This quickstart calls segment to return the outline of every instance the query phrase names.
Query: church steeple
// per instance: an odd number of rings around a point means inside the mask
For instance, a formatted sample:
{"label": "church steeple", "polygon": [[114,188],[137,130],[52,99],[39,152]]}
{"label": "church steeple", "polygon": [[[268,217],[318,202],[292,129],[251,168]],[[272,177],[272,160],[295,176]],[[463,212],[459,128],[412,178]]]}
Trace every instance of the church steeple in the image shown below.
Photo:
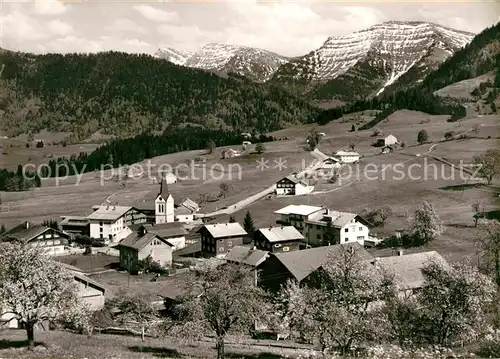
{"label": "church steeple", "polygon": [[173,196],[169,193],[167,181],[165,176],[163,174],[160,183],[160,190],[155,201],[155,224],[175,222],[175,209],[174,200]]}
{"label": "church steeple", "polygon": [[163,175],[160,184],[160,192],[157,194],[159,195],[164,199],[166,200],[169,196],[168,186],[165,175],[164,177]]}

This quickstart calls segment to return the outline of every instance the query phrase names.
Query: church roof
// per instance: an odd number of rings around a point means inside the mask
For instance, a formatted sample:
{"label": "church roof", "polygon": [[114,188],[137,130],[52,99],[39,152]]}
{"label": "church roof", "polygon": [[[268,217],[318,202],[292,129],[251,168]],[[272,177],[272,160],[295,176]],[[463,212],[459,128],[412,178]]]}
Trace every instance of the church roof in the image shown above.
{"label": "church roof", "polygon": [[160,193],[159,191],[158,195],[165,199],[167,199],[168,198],[170,194],[168,190],[168,185],[165,176],[162,176],[162,177],[160,185]]}

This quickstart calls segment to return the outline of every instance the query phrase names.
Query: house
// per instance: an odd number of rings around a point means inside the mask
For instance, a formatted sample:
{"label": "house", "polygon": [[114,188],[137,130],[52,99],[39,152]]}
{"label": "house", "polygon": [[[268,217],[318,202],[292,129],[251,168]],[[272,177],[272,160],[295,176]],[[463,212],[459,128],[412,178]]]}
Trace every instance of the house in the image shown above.
{"label": "house", "polygon": [[61,216],[61,221],[59,224],[60,229],[64,232],[73,235],[79,235],[90,236],[90,223],[86,216]]}
{"label": "house", "polygon": [[314,186],[309,185],[294,176],[288,176],[276,182],[275,189],[275,193],[278,195],[302,195],[310,193],[314,190]]}
{"label": "house", "polygon": [[299,283],[302,282],[315,271],[329,261],[341,256],[344,250],[356,250],[362,259],[369,260],[374,258],[358,243],[352,243],[348,244],[341,244],[324,247],[312,248],[303,250],[277,253],[271,253],[267,259],[257,266],[258,276],[258,285],[266,289],[274,292],[278,291],[285,282],[289,279],[295,280]]}
{"label": "house", "polygon": [[248,247],[242,246],[235,246],[223,257],[227,262],[232,263],[244,265],[255,268],[263,262],[269,256],[269,252],[263,250],[257,249],[253,249]]}
{"label": "house", "polygon": [[240,152],[235,150],[231,148],[222,151],[221,156],[223,159],[237,157],[241,155],[241,153]]}
{"label": "house", "polygon": [[133,207],[125,206],[114,206],[108,205],[94,207],[95,211],[87,217],[90,224],[90,237],[98,239],[102,239],[107,243],[115,243],[119,242],[126,237],[132,232],[128,226],[138,223],[145,223],[145,216]]}
{"label": "house", "polygon": [[324,210],[324,208],[315,206],[303,205],[289,205],[279,210],[274,212],[275,213],[281,216],[279,223],[285,225],[291,225],[298,229],[304,235],[304,223],[309,217],[318,212]]}
{"label": "house", "polygon": [[390,134],[384,138],[381,138],[377,139],[376,145],[379,146],[392,146],[397,144],[398,142],[398,140],[394,135]]}
{"label": "house", "polygon": [[371,262],[374,266],[379,266],[385,270],[389,274],[394,276],[394,281],[397,289],[402,292],[411,293],[423,287],[424,279],[421,269],[431,262],[435,262],[442,265],[447,266],[450,264],[438,253],[434,251],[423,252],[419,253],[405,254],[400,250],[399,255],[372,259]]}
{"label": "house", "polygon": [[171,266],[172,262],[172,254],[174,245],[162,237],[152,232],[147,232],[143,226],[141,229],[129,235],[118,244],[117,248],[120,254],[120,266],[125,269],[130,273],[137,273],[139,270],[138,266],[140,261],[146,259],[149,255],[152,260],[156,262],[163,267]]}
{"label": "house", "polygon": [[248,234],[239,223],[235,222],[234,223],[206,224],[197,231],[201,236],[201,250],[204,257],[224,257],[227,252],[236,245],[242,245],[244,239]]}
{"label": "house", "polygon": [[200,209],[198,204],[187,197],[181,204],[177,206],[174,203],[174,207],[175,221],[185,223],[190,223],[194,221],[194,216]]}
{"label": "house", "polygon": [[[84,275],[80,269],[70,265],[62,263],[59,263],[63,268],[70,272],[73,276],[78,296],[86,302],[91,310],[96,311],[102,309],[105,303],[105,295],[109,297],[110,293],[108,289],[100,283]],[[16,329],[20,327],[19,323],[17,319],[11,319],[15,316],[11,314],[5,314],[0,317],[0,328],[4,327]]]}
{"label": "house", "polygon": [[305,238],[294,226],[280,226],[276,227],[270,226],[272,227],[258,229],[255,233],[254,242],[257,249],[264,250],[274,253],[285,252],[299,250],[301,244]]}
{"label": "house", "polygon": [[340,150],[335,153],[335,157],[336,157],[341,160],[340,161],[340,162],[345,164],[350,163],[354,163],[358,162],[360,158],[360,154],[358,152],[354,151],[346,151]]}
{"label": "house", "polygon": [[369,228],[371,224],[357,214],[353,213],[343,212],[331,210],[327,208],[323,208],[322,210],[314,213],[305,220],[303,225],[304,229],[303,233],[306,238],[307,244],[316,246],[323,245],[327,242],[334,240],[332,244],[341,243],[339,244],[357,242],[364,246],[364,241],[369,239]]}
{"label": "house", "polygon": [[51,256],[68,254],[66,249],[70,235],[66,234],[59,230],[25,221],[17,226],[3,233],[0,237],[2,237],[2,241],[16,241],[22,243],[28,243],[33,246],[39,247],[43,253]]}
{"label": "house", "polygon": [[186,236],[188,232],[180,223],[174,222],[175,223],[151,224],[146,224],[140,227],[139,230],[143,229],[144,231],[149,233],[153,233],[161,237],[166,240],[174,246],[173,249],[174,251],[185,247],[186,245]]}

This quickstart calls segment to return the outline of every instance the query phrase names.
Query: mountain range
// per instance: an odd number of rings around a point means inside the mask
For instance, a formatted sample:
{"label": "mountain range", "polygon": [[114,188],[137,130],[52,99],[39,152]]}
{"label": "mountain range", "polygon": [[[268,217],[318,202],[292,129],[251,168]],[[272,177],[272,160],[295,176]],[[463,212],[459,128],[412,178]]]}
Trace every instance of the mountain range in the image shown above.
{"label": "mountain range", "polygon": [[271,82],[286,86],[296,94],[304,95],[313,100],[329,100],[336,99],[348,102],[378,95],[383,92],[407,86],[421,80],[452,54],[470,42],[474,34],[427,22],[412,22],[390,21],[347,35],[328,38],[321,47],[305,55],[290,58],[265,50],[243,46],[218,44],[209,44],[194,52],[181,51],[170,48],[161,48],[155,54],[156,58],[161,58],[182,66],[237,74],[258,82]]}

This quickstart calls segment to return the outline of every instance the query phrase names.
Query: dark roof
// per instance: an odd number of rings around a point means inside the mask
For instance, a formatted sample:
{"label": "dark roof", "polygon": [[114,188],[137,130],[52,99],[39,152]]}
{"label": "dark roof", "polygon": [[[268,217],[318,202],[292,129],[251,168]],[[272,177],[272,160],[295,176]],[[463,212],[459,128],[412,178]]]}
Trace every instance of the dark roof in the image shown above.
{"label": "dark roof", "polygon": [[245,264],[252,266],[258,266],[267,256],[269,252],[265,251],[242,246],[235,246],[225,255],[224,259],[228,261]]}
{"label": "dark roof", "polygon": [[117,247],[125,247],[134,249],[138,251],[142,250],[147,244],[151,242],[152,239],[157,238],[164,242],[173,248],[173,245],[165,239],[161,237],[154,233],[147,233],[142,236],[138,233],[132,233],[120,242]]}
{"label": "dark roof", "polygon": [[362,259],[371,259],[374,257],[365,250],[359,243],[348,243],[335,245],[288,252],[273,254],[288,270],[298,281],[302,280],[329,260],[331,257],[340,256],[343,250],[347,250],[351,247],[358,251]]}
{"label": "dark roof", "polygon": [[69,237],[61,231],[44,226],[36,224],[31,223],[26,221],[18,225],[3,233],[2,237],[12,240],[16,240],[22,242],[28,242],[34,239],[40,235],[51,229],[64,238]]}
{"label": "dark roof", "polygon": [[143,225],[147,232],[156,234],[161,237],[166,238],[179,237],[184,236],[188,233],[181,223],[173,222],[172,223],[154,224],[147,224]]}
{"label": "dark roof", "polygon": [[198,242],[188,245],[185,247],[177,250],[173,252],[173,256],[188,256],[196,253],[201,252],[201,243],[199,240]]}
{"label": "dark roof", "polygon": [[103,291],[101,292],[105,293],[110,290],[107,287],[91,278],[83,274],[81,270],[78,268],[71,265],[65,264],[67,263],[58,262],[60,265],[64,267],[71,272],[75,279],[76,280],[89,285],[93,287],[98,290]]}
{"label": "dark roof", "polygon": [[160,192],[157,194],[159,195],[164,199],[166,200],[169,196],[170,194],[168,190],[168,185],[166,179],[164,175],[162,175],[162,178],[160,184]]}

